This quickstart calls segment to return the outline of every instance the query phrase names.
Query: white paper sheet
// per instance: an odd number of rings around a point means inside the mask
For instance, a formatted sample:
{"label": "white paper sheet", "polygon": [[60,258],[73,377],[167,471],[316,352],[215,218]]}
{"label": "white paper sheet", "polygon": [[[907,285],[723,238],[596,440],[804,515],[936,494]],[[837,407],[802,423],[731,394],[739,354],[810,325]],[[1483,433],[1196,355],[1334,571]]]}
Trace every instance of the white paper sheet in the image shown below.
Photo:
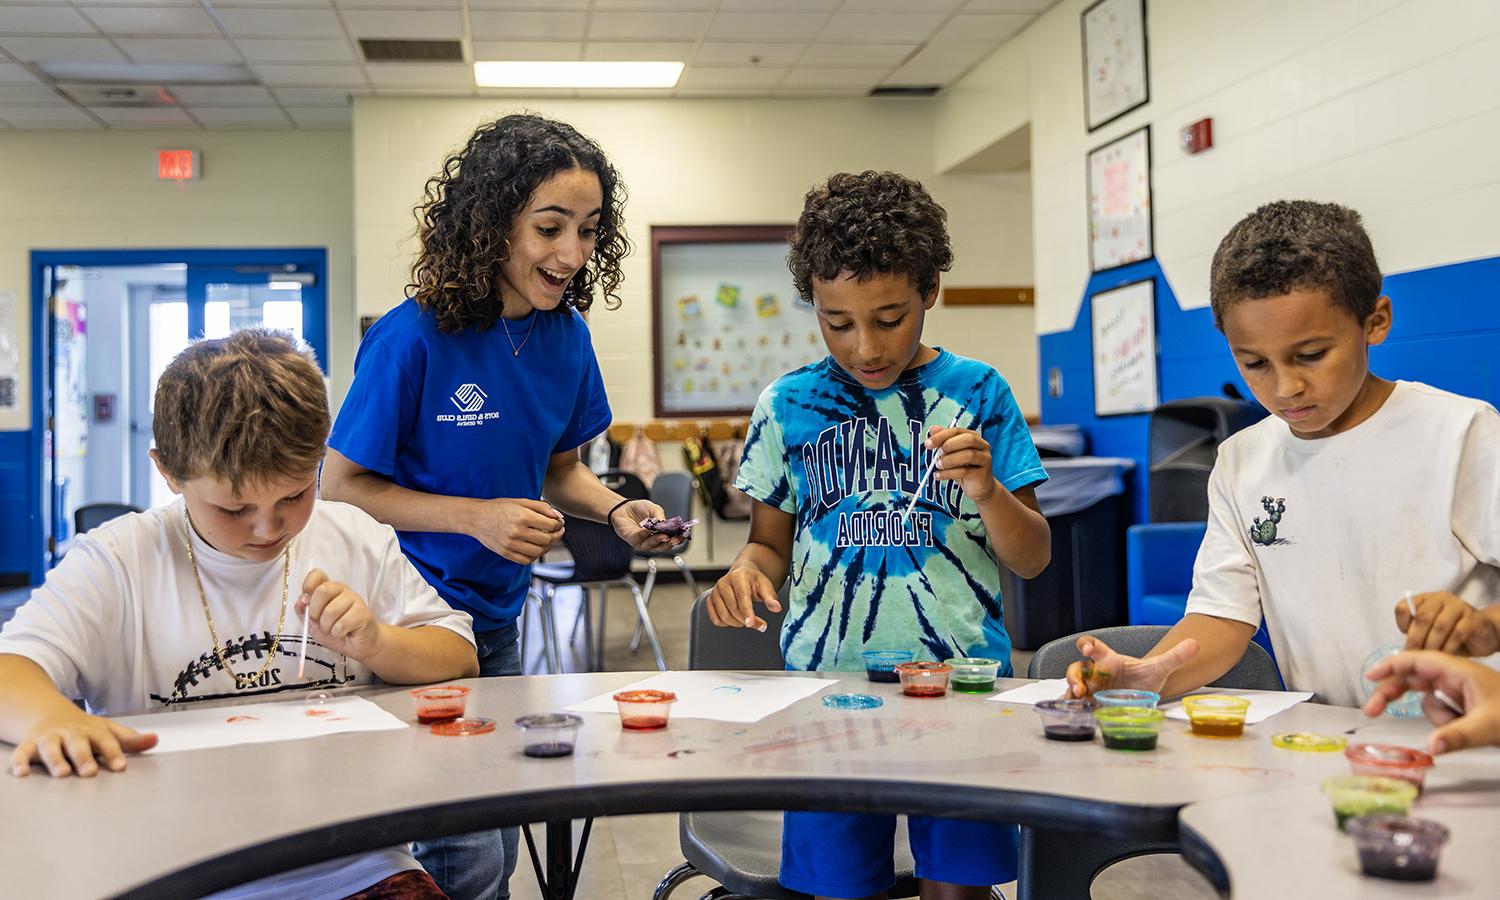
{"label": "white paper sheet", "polygon": [[[674,692],[678,699],[671,707],[670,718],[696,718],[745,723],[756,721],[840,682],[832,679],[759,675],[743,673],[685,671],[661,673],[619,690],[661,690]],[[572,712],[618,713],[612,691],[567,707]]]}
{"label": "white paper sheet", "polygon": [[336,696],[329,702],[329,715],[311,716],[305,703],[295,700],[224,707],[198,708],[117,718],[116,722],[142,732],[158,734],[159,744],[150,752],[161,753],[310,738],[345,732],[391,730],[408,727],[406,723],[365,698],[357,696]]}
{"label": "white paper sheet", "polygon": [[[1246,724],[1256,724],[1299,703],[1309,700],[1313,694],[1309,692],[1281,692],[1207,688],[1193,693],[1242,696],[1252,700],[1246,719]],[[1066,679],[1051,679],[1034,682],[993,696],[987,700],[1035,705],[1039,701],[1061,698],[1066,688]],[[1187,716],[1180,699],[1159,705],[1168,718],[1187,722]]]}

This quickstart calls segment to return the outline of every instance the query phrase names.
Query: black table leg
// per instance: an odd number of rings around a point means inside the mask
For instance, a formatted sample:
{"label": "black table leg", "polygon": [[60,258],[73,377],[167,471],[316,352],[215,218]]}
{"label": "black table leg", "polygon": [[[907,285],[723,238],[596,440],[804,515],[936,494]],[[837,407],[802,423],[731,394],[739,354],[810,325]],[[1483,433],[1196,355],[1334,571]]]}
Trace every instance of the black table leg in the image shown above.
{"label": "black table leg", "polygon": [[1124,839],[1106,839],[1086,832],[1043,828],[1022,827],[1017,900],[1090,900],[1090,886],[1095,877],[1107,866],[1124,859],[1151,853],[1180,852],[1180,844],[1170,841],[1148,841]]}
{"label": "black table leg", "polygon": [[546,900],[573,900],[591,830],[593,818],[585,820],[575,859],[572,848],[571,820],[547,821],[546,826],[546,866],[539,858],[530,825],[522,827],[541,895]]}

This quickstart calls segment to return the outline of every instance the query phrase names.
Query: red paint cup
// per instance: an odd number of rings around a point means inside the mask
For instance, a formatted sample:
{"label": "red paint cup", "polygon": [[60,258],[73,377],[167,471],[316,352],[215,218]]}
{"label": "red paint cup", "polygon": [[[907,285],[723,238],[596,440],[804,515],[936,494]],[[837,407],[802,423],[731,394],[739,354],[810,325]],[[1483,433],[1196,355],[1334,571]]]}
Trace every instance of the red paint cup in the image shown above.
{"label": "red paint cup", "polygon": [[456,685],[440,685],[413,689],[409,693],[414,698],[418,723],[426,725],[461,718],[465,713],[470,688]]}

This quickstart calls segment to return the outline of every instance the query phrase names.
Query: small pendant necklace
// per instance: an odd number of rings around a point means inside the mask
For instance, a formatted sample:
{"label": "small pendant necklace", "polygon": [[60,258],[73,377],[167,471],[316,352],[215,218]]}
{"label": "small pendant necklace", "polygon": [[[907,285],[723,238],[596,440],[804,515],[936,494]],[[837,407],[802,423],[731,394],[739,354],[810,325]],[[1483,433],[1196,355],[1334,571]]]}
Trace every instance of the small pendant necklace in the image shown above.
{"label": "small pendant necklace", "polygon": [[503,315],[501,319],[502,327],[513,350],[513,356],[518,357],[520,352],[529,338],[536,323],[537,312],[533,310],[531,322],[519,345],[515,343]]}

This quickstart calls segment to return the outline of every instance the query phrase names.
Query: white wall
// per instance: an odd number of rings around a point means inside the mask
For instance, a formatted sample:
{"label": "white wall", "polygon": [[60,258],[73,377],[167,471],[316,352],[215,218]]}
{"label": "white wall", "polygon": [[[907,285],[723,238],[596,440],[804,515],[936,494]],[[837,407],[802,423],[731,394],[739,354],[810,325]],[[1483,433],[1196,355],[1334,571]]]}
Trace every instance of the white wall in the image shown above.
{"label": "white wall", "polygon": [[[1148,123],[1152,124],[1156,252],[1173,288],[1184,307],[1208,305],[1207,272],[1212,252],[1228,227],[1256,206],[1274,199],[1300,197],[1344,202],[1362,212],[1386,273],[1500,254],[1500,164],[1500,93],[1500,2],[1479,0],[1149,0],[1150,104],[1091,134],[1084,128],[1079,17],[1087,0],[1063,0],[939,98],[936,153],[940,171],[959,163],[1025,121],[1031,122],[1037,330],[1043,333],[1071,328],[1088,278],[1085,157],[1088,150]],[[1205,115],[1214,117],[1215,148],[1191,158],[1176,147],[1179,128]]]}
{"label": "white wall", "polygon": [[[617,420],[629,422],[651,417],[650,228],[651,224],[794,223],[808,188],[838,170],[894,169],[922,180],[947,211],[957,260],[945,283],[959,285],[1031,284],[1029,189],[1024,178],[988,175],[936,176],[933,149],[933,102],[929,100],[545,100],[541,99],[439,100],[357,98],[354,115],[355,224],[358,313],[380,314],[400,302],[414,251],[412,208],[420,201],[422,188],[447,153],[464,142],[476,124],[509,111],[529,109],[567,121],[599,142],[619,169],[629,191],[625,225],[637,250],[626,260],[621,309],[610,311],[599,305],[591,315],[594,338]],[[928,322],[927,341],[991,362],[1011,380],[1023,411],[1038,409],[1035,341],[1030,308],[938,308]]]}
{"label": "white wall", "polygon": [[[0,143],[0,290],[15,290],[21,353],[20,408],[0,414],[0,431],[30,428],[30,251],[36,249],[94,249],[299,246],[327,247],[329,255],[330,366],[336,403],[347,387],[356,336],[352,297],[352,179],[350,173],[350,134],[338,132],[218,132],[115,131],[102,133],[50,132],[6,133]],[[180,184],[156,181],[153,159],[156,148],[191,147],[202,151],[204,179]]]}

